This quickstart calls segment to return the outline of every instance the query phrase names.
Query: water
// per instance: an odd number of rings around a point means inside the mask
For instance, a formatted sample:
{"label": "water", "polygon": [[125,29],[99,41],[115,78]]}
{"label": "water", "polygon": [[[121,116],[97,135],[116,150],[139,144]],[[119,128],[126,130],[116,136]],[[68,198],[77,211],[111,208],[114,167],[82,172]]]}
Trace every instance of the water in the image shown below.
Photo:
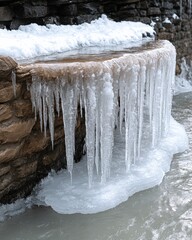
{"label": "water", "polygon": [[191,162],[192,156],[191,150],[192,146],[192,91],[175,96],[173,102],[173,115],[178,121],[184,125],[189,137],[190,149],[182,154],[176,154],[172,162],[171,169],[166,175],[161,185],[155,187],[135,194],[127,201],[115,208],[101,213],[84,215],[80,214],[62,215],[55,213],[51,208],[41,207],[35,207],[22,214],[6,220],[0,224],[0,240],[36,240],[38,239],[77,240],[81,239],[86,240],[138,240],[146,239],[159,240],[190,240],[192,235],[192,166]]}

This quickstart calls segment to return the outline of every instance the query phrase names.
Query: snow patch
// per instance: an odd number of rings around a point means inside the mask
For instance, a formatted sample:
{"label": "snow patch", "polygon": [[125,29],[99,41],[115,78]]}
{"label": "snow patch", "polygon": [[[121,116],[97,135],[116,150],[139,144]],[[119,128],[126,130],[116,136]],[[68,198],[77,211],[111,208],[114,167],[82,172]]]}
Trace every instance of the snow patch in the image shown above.
{"label": "snow patch", "polygon": [[86,23],[79,25],[59,25],[49,24],[45,26],[41,26],[36,24],[32,24],[24,26],[20,26],[18,30],[12,30],[0,29],[0,55],[9,56],[17,60],[30,59],[41,56],[46,56],[51,54],[55,54],[85,47],[94,47],[115,46],[119,44],[130,44],[130,48],[135,42],[142,41],[142,36],[146,35],[154,36],[154,31],[151,26],[138,22],[128,22],[124,21],[120,22],[116,22],[109,19],[103,14],[102,17],[97,20],[92,21],[90,24]]}

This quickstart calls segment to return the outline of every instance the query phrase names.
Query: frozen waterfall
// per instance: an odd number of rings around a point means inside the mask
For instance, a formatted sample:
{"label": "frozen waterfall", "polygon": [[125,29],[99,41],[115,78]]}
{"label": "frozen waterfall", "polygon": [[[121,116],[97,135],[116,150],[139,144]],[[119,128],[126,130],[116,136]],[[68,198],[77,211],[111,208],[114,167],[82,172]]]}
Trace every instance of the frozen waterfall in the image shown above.
{"label": "frozen waterfall", "polygon": [[55,115],[54,110],[56,106],[58,115],[60,112],[60,101],[63,116],[67,164],[67,168],[72,177],[75,142],[74,136],[78,106],[85,110],[86,128],[86,138],[88,181],[90,186],[92,185],[94,168],[100,174],[102,183],[105,183],[110,176],[110,170],[114,140],[114,129],[119,128],[121,133],[124,132],[125,136],[125,171],[129,172],[130,168],[140,160],[141,146],[143,140],[143,125],[149,126],[150,145],[154,148],[162,137],[165,137],[169,128],[171,113],[172,89],[174,81],[176,52],[172,44],[167,41],[161,41],[155,44],[155,48],[134,53],[128,53],[120,54],[112,58],[94,61],[89,60],[64,62],[60,61],[41,62],[27,65],[27,68],[31,69],[32,81],[30,88],[32,103],[36,113],[39,113],[41,125],[45,132],[48,124],[50,130],[52,145],[54,141],[54,123]]}

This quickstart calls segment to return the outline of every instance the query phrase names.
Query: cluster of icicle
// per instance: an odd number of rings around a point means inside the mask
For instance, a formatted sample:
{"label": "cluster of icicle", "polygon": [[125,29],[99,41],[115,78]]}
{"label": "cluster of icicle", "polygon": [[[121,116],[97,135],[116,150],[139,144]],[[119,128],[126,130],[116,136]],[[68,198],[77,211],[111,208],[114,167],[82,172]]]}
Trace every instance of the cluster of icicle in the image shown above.
{"label": "cluster of icicle", "polygon": [[[158,142],[168,131],[171,113],[172,87],[174,81],[175,67],[175,49],[172,44],[167,41],[161,41],[156,49],[135,53],[127,53],[118,58],[102,61],[92,61],[64,63],[41,63],[32,65],[32,83],[30,87],[32,102],[36,112],[39,113],[41,127],[46,134],[47,125],[49,124],[51,139],[53,145],[54,137],[54,129],[55,107],[59,116],[61,107],[62,110],[65,136],[65,142],[68,171],[72,174],[74,158],[75,144],[75,129],[78,107],[85,112],[86,128],[87,165],[89,186],[91,187],[94,170],[101,175],[101,182],[103,183],[110,177],[110,169],[114,140],[114,130],[117,126],[121,132],[125,131],[126,148],[125,163],[126,171],[129,172],[131,165],[139,162],[140,154],[143,124],[147,124],[150,126],[151,142],[152,147],[156,146]],[[144,114],[148,116],[144,123]]]}

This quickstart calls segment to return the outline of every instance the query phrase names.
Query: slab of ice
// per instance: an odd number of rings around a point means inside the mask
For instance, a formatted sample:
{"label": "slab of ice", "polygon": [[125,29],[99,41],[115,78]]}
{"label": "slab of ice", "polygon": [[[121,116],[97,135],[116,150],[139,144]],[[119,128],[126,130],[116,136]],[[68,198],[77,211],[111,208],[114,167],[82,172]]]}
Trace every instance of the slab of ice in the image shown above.
{"label": "slab of ice", "polygon": [[[74,166],[73,177],[73,183],[71,186],[70,177],[67,171],[63,170],[57,173],[51,172],[48,177],[43,180],[38,188],[37,197],[35,201],[39,204],[50,206],[57,212],[62,214],[83,213],[83,214],[100,212],[112,208],[125,201],[132,195],[137,192],[160,184],[165,174],[169,169],[173,154],[176,153],[181,152],[188,148],[188,139],[185,131],[183,127],[173,119],[171,119],[170,128],[167,137],[163,138],[155,148],[150,148],[148,144],[150,143],[145,138],[145,146],[143,146],[140,161],[131,168],[129,174],[126,174],[124,165],[125,143],[124,137],[116,129],[115,138],[115,144],[113,154],[111,173],[111,177],[105,184],[101,184],[99,177],[95,173],[93,177],[94,179],[92,188],[88,188],[87,175],[86,158]],[[144,134],[147,139],[147,136],[148,129],[145,129]]]}
{"label": "slab of ice", "polygon": [[12,30],[0,29],[0,55],[3,55],[11,57],[17,60],[27,59],[54,54],[85,47],[94,47],[115,46],[118,44],[130,43],[130,47],[137,41],[141,41],[144,34],[147,38],[148,35],[154,36],[154,31],[151,26],[138,22],[116,22],[109,19],[104,15],[97,20],[92,21],[90,24],[86,23],[79,25],[58,25],[50,24],[46,26],[41,26],[36,24],[32,24],[25,26],[20,26],[18,30]]}

